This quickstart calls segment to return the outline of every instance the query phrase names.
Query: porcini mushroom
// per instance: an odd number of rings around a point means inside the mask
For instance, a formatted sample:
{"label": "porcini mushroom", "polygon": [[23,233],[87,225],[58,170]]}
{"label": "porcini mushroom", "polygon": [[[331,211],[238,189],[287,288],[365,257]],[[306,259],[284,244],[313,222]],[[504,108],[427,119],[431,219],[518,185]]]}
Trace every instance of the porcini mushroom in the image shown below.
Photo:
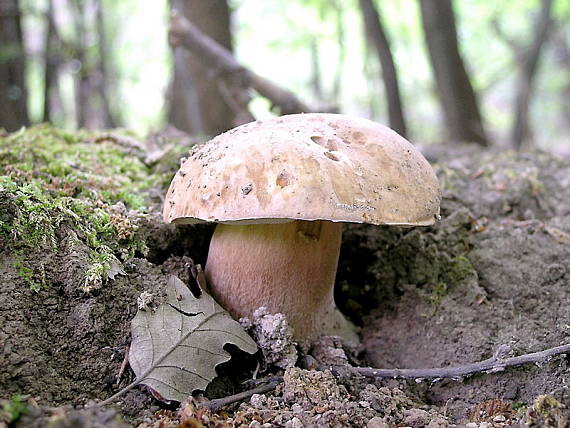
{"label": "porcini mushroom", "polygon": [[218,222],[211,241],[205,270],[211,293],[234,317],[250,316],[257,307],[266,306],[271,313],[285,313],[298,339],[311,339],[323,334],[331,334],[354,338],[349,324],[335,306],[333,290],[340,248],[343,222],[414,226],[432,224],[439,214],[440,192],[437,179],[429,163],[411,144],[392,130],[369,120],[342,115],[314,113],[290,115],[240,126],[216,137],[192,151],[173,180],[167,193],[163,213],[165,221],[179,223]]}

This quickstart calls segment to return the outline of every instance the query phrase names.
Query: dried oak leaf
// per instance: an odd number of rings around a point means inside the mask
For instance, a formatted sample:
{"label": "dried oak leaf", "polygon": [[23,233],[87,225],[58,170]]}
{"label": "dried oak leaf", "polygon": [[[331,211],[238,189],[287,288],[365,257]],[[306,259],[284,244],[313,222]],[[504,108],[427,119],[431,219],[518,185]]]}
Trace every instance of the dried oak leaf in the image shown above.
{"label": "dried oak leaf", "polygon": [[227,344],[232,344],[251,355],[257,351],[257,346],[253,340],[231,316],[207,294],[203,292],[199,298],[194,297],[185,284],[177,277],[171,276],[167,288],[167,300],[153,312],[139,311],[131,323],[132,342],[129,354],[129,362],[136,375],[136,384],[146,384],[166,400],[183,401],[196,390],[204,390],[216,375],[215,367],[231,358],[230,354],[222,348]]}

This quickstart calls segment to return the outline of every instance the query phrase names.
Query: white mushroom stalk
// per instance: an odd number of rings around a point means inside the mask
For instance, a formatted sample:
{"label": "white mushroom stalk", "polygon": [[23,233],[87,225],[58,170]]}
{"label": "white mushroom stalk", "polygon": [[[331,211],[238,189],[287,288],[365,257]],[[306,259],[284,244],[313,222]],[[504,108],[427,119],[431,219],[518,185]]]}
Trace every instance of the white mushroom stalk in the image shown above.
{"label": "white mushroom stalk", "polygon": [[293,327],[297,337],[310,338],[323,334],[351,336],[351,330],[346,321],[335,307],[333,292],[342,234],[342,224],[328,221],[294,221],[280,224],[255,224],[238,226],[219,224],[211,241],[206,268],[206,273],[212,294],[235,318],[249,316],[261,305],[266,306],[270,312],[287,314],[289,324]]}
{"label": "white mushroom stalk", "polygon": [[341,238],[341,222],[416,226],[432,224],[439,214],[440,191],[437,179],[430,165],[410,143],[388,128],[364,119],[332,114],[291,115],[244,125],[224,133],[193,151],[173,180],[165,199],[164,221],[180,223],[220,222],[211,243],[206,270],[212,293],[235,317],[250,316],[257,307],[266,306],[270,311],[285,313],[298,339],[311,339],[323,334],[334,334],[353,339],[348,323],[337,310],[332,296]]}

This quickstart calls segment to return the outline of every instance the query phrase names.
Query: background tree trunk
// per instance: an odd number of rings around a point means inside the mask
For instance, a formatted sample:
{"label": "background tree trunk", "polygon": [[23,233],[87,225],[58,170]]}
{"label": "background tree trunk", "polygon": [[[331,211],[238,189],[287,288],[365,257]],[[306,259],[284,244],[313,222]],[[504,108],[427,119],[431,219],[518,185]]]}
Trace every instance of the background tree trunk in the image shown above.
{"label": "background tree trunk", "polygon": [[111,106],[111,100],[109,99],[110,87],[109,81],[110,69],[108,59],[110,56],[104,19],[102,0],[96,0],[95,6],[96,8],[96,24],[99,54],[98,58],[96,82],[97,82],[97,91],[100,97],[101,105],[102,126],[105,128],[113,128],[117,127],[118,123],[113,113]]}
{"label": "background tree trunk", "polygon": [[86,12],[85,1],[81,0],[73,0],[71,9],[75,36],[74,51],[74,58],[77,62],[74,80],[75,115],[77,128],[83,128],[88,126],[88,116],[90,88],[89,74],[88,65],[86,59],[86,47],[87,29],[85,24]]}
{"label": "background tree trunk", "polygon": [[475,93],[472,87],[462,59],[459,52],[455,19],[451,0],[420,0],[421,15],[431,64],[439,95],[446,121],[447,130],[450,138],[455,140],[476,142],[482,145],[488,145]]}
{"label": "background tree trunk", "polygon": [[48,0],[48,7],[45,15],[46,31],[44,45],[44,94],[43,117],[43,122],[52,122],[52,108],[53,100],[58,89],[58,70],[60,62],[58,51],[58,35],[54,17],[53,0]]}
{"label": "background tree trunk", "polygon": [[[559,26],[556,32],[553,40],[555,45],[555,52],[558,64],[563,71],[570,77],[570,47],[564,35],[564,29]],[[570,100],[570,80],[568,78],[559,95],[561,99],[561,122],[566,128],[570,130],[570,102],[567,101]]]}
{"label": "background tree trunk", "polygon": [[516,148],[520,148],[524,141],[529,138],[530,133],[529,112],[529,107],[532,94],[533,84],[536,73],[543,44],[547,40],[549,26],[551,18],[552,0],[543,0],[539,17],[536,23],[534,31],[535,36],[530,47],[523,53],[518,56],[520,67],[518,83],[518,88],[514,106],[515,114],[511,139],[513,144]]}
{"label": "background tree trunk", "polygon": [[335,105],[339,104],[341,92],[341,86],[346,55],[345,37],[344,16],[344,12],[342,0],[331,0],[330,5],[335,11],[337,42],[338,50],[337,67],[335,71],[332,95],[332,100]]}
{"label": "background tree trunk", "polygon": [[[180,56],[184,58],[187,70],[181,69],[181,58],[175,61],[174,77],[171,88],[171,96],[169,112],[169,121],[176,127],[189,133],[198,134],[216,135],[229,129],[233,126],[233,114],[231,109],[225,101],[218,84],[211,71],[200,59],[188,54]],[[200,30],[209,36],[228,50],[232,51],[232,41],[230,27],[230,12],[226,0],[179,0],[172,3],[172,7],[181,13]],[[199,118],[192,117],[198,108],[200,113]],[[198,106],[187,105],[195,100],[198,102]],[[193,90],[195,94],[189,95],[185,92]],[[190,80],[193,87],[187,87]]]}
{"label": "background tree trunk", "polygon": [[311,68],[311,77],[310,81],[314,96],[318,101],[321,105],[324,97],[323,92],[321,78],[320,60],[319,51],[319,44],[317,36],[312,36],[310,42]]}
{"label": "background tree trunk", "polygon": [[18,0],[0,0],[0,126],[9,131],[13,131],[29,124],[27,108],[27,90],[25,80],[25,53],[22,36],[20,8]]}
{"label": "background tree trunk", "polygon": [[382,70],[382,76],[386,93],[388,105],[389,121],[390,127],[403,136],[406,137],[406,126],[402,106],[396,69],[390,47],[390,44],[385,31],[378,11],[375,7],[372,0],[359,0],[360,8],[363,16],[365,27],[366,37],[376,52],[380,61]]}

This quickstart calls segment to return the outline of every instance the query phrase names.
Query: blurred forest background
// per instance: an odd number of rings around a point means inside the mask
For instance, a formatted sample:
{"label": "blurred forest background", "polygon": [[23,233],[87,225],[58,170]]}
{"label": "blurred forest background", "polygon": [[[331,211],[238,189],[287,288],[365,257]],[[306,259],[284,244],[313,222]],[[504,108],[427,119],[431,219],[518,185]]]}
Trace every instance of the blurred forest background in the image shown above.
{"label": "blurred forest background", "polygon": [[[0,0],[0,126],[11,132],[24,125],[47,122],[69,129],[126,127],[141,134],[170,124],[196,135],[213,135],[250,119],[300,111],[325,111],[361,115],[389,125],[415,143],[446,140],[512,147],[536,147],[570,155],[570,0],[396,0],[151,0]],[[174,20],[168,20],[173,8],[180,12]]]}

